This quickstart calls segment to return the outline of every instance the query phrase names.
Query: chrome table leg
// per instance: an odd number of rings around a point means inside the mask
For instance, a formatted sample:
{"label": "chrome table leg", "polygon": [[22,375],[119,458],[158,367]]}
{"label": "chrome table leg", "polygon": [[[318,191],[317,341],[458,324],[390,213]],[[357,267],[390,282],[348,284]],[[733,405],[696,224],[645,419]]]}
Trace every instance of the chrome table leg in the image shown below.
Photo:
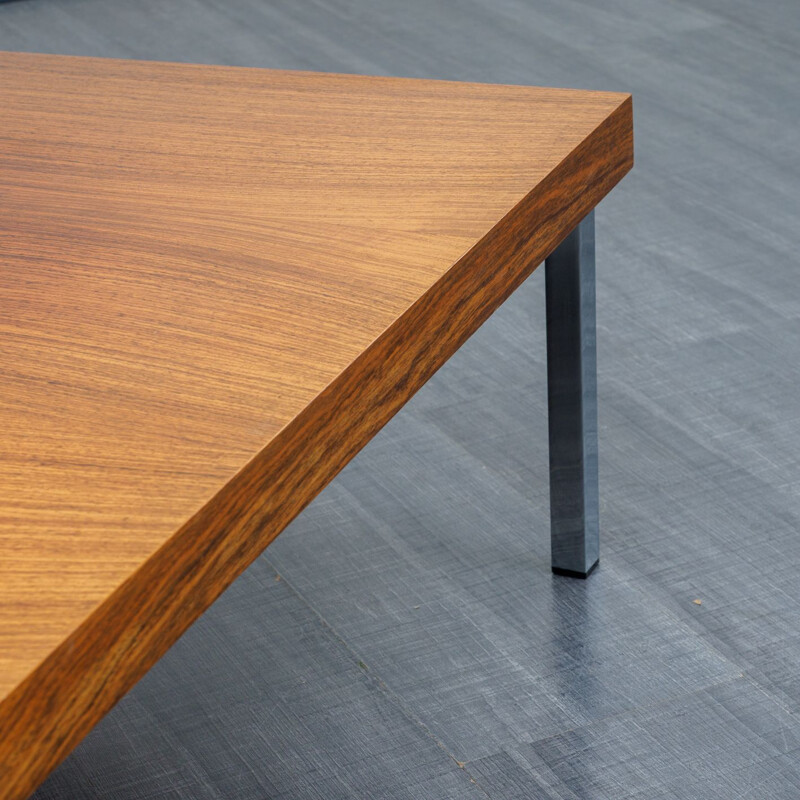
{"label": "chrome table leg", "polygon": [[586,578],[597,565],[599,556],[599,501],[598,476],[596,353],[594,213],[592,210],[545,261],[547,339],[552,571],[561,575]]}

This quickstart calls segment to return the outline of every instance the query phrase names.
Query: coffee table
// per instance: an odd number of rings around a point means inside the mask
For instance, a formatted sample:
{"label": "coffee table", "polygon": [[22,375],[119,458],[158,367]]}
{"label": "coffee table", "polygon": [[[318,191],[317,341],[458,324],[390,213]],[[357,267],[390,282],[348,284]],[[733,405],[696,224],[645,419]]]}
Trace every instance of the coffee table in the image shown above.
{"label": "coffee table", "polygon": [[632,166],[632,99],[613,93],[8,53],[0,54],[0,386],[0,798],[25,797],[237,576],[542,261],[546,261],[553,571],[585,577],[598,561],[593,208]]}

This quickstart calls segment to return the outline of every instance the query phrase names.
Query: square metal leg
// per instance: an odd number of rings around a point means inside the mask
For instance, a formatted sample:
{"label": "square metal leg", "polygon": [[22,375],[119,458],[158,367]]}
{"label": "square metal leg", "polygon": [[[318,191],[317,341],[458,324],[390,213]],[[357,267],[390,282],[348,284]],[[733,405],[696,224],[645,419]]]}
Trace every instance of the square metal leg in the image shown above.
{"label": "square metal leg", "polygon": [[586,578],[597,565],[599,557],[599,509],[597,419],[594,212],[592,211],[545,261],[547,339],[552,571],[561,575]]}

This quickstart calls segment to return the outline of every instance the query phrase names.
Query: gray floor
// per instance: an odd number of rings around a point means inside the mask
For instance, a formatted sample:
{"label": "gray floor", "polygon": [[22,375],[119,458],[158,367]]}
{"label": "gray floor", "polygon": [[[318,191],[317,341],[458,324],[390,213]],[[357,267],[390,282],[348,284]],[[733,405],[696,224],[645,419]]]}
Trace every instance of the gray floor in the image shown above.
{"label": "gray floor", "polygon": [[543,273],[537,272],[116,708],[36,794],[37,800],[100,798],[562,798],[799,798],[800,794],[800,255],[800,4],[795,0],[473,0],[461,2],[313,0],[29,0],[0,6],[0,48],[626,90],[636,95],[637,168],[597,210],[603,551],[600,569],[587,583],[552,577],[549,571]]}

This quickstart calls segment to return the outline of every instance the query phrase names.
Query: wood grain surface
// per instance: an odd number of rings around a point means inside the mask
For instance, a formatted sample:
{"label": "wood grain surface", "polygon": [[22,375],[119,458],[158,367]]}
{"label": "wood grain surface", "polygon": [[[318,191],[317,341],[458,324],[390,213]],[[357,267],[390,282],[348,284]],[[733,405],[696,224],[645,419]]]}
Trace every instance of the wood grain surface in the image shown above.
{"label": "wood grain surface", "polygon": [[632,166],[631,97],[623,94],[5,53],[0,55],[0,557],[0,798],[24,798],[231,582],[489,315]]}

